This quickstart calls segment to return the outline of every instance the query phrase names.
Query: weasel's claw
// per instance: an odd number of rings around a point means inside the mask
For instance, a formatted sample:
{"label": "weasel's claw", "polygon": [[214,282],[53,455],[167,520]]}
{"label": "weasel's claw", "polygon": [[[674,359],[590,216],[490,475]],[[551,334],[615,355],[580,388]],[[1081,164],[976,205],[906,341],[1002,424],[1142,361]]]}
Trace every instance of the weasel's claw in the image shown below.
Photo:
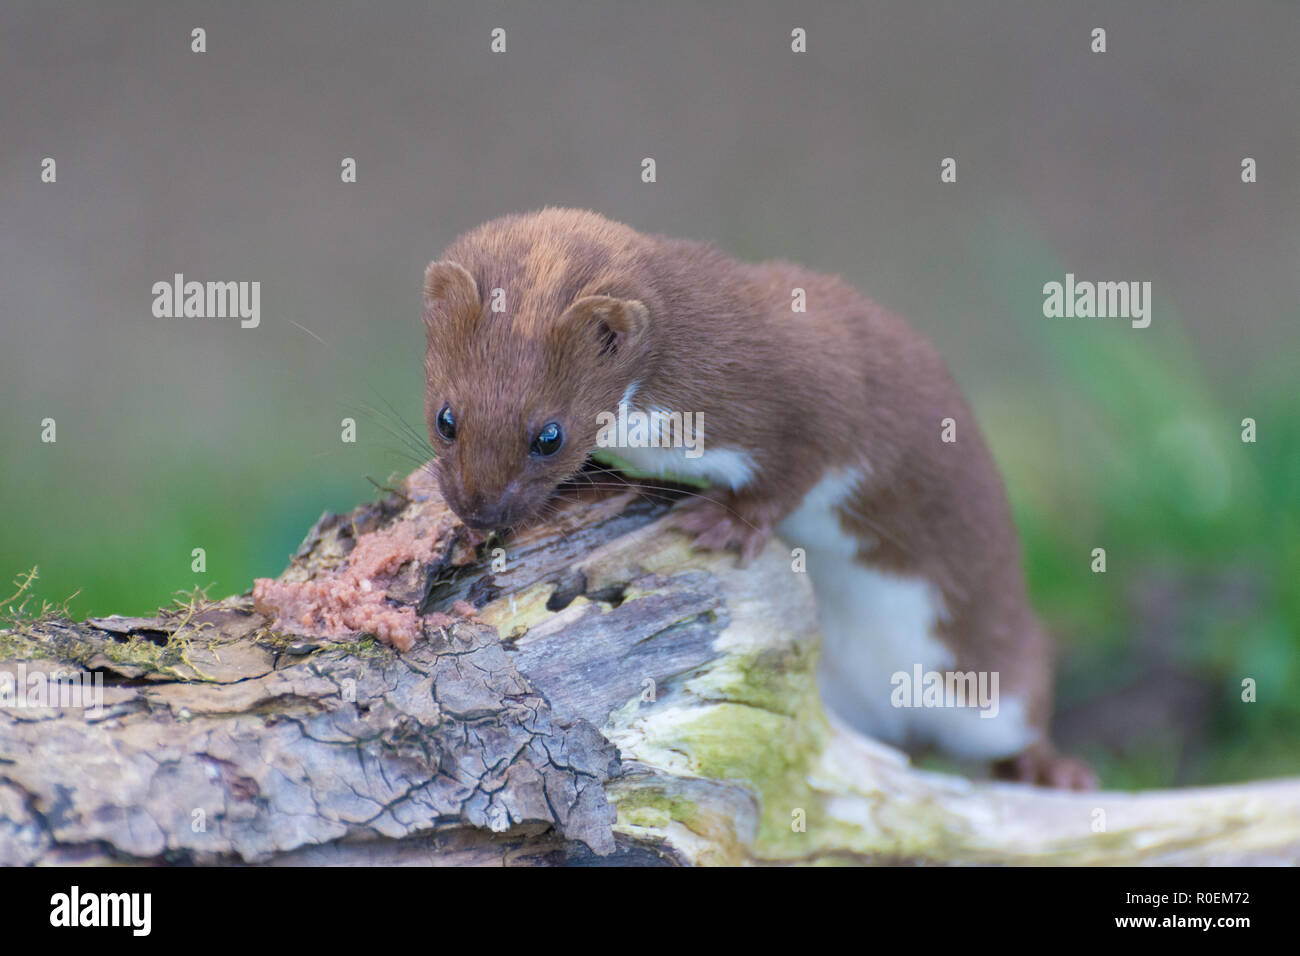
{"label": "weasel's claw", "polygon": [[770,536],[770,530],[750,523],[733,510],[717,501],[700,499],[679,507],[670,515],[669,524],[695,536],[693,545],[697,550],[712,551],[731,549],[739,551],[742,565],[750,563],[760,552]]}
{"label": "weasel's claw", "polygon": [[1095,773],[1081,760],[1058,752],[1054,748],[1042,746],[1032,746],[1020,754],[994,764],[994,775],[1000,779],[1056,788],[1079,791],[1096,790],[1099,784]]}

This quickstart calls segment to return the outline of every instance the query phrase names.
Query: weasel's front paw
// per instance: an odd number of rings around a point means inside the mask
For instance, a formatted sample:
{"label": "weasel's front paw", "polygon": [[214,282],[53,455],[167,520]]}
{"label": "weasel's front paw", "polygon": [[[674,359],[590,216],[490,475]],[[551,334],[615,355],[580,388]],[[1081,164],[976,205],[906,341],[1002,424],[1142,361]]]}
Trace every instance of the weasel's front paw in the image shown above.
{"label": "weasel's front paw", "polygon": [[742,564],[748,564],[757,556],[771,535],[771,526],[747,517],[732,504],[720,499],[702,497],[693,499],[676,507],[669,517],[669,524],[695,536],[694,547],[700,550],[724,550],[730,548],[740,552]]}
{"label": "weasel's front paw", "polygon": [[1062,754],[1049,745],[1036,745],[1015,756],[994,764],[994,775],[1001,779],[1076,791],[1093,790],[1098,787],[1098,780],[1094,772],[1082,760]]}

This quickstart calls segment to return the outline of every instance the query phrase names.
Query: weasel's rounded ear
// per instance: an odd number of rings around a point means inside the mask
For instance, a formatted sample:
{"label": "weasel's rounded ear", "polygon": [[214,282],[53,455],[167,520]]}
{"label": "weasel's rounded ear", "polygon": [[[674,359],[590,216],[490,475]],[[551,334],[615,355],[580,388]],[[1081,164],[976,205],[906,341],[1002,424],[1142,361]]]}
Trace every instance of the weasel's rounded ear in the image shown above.
{"label": "weasel's rounded ear", "polygon": [[645,341],[649,325],[648,311],[641,301],[634,299],[623,299],[602,295],[582,297],[573,303],[560,319],[560,326],[570,331],[592,335],[598,343],[601,355],[628,354]]}
{"label": "weasel's rounded ear", "polygon": [[424,280],[423,300],[425,322],[429,322],[436,313],[451,314],[472,310],[477,311],[481,304],[477,285],[471,274],[458,263],[447,261],[433,261],[426,269]]}

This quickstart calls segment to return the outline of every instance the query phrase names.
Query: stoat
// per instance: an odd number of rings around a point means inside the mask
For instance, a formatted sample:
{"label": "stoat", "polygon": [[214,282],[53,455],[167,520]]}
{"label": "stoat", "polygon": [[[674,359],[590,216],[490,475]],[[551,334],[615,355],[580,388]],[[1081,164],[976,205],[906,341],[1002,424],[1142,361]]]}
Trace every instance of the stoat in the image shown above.
{"label": "stoat", "polygon": [[[583,468],[610,413],[640,413],[660,423],[689,421],[690,443],[641,442],[612,451],[639,470],[707,481],[710,491],[677,505],[673,519],[702,549],[732,548],[751,559],[773,534],[805,552],[825,641],[818,678],[828,707],[864,733],[911,750],[934,746],[957,756],[992,761],[1001,775],[1052,786],[1082,788],[1096,784],[1087,766],[1054,750],[1048,735],[1052,690],[1051,647],[1027,600],[1018,544],[1002,482],[967,404],[937,351],[923,336],[840,280],[784,261],[742,264],[707,243],[646,235],[591,212],[553,208],[495,219],[461,236],[425,272],[423,307],[427,334],[425,410],[441,490],[456,514],[473,529],[504,529],[536,514],[561,483]],[[981,675],[997,697],[983,706],[921,706],[915,676]]]}

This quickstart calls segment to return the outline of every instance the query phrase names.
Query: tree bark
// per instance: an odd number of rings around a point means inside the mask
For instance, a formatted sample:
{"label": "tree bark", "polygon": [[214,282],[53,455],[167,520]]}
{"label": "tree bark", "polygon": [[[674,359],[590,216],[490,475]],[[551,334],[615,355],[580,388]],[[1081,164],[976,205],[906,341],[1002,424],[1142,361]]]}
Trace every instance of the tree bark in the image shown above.
{"label": "tree bark", "polygon": [[[329,637],[296,633],[256,607],[251,592],[219,601],[187,601],[148,619],[22,620],[0,630],[0,669],[20,691],[41,676],[82,675],[103,680],[101,709],[8,699],[0,707],[0,864],[118,862],[344,864],[385,863],[550,865],[584,863],[743,864],[747,863],[1132,864],[1294,863],[1300,860],[1300,779],[1162,792],[1069,794],[919,771],[904,755],[856,734],[823,712],[815,682],[817,627],[810,589],[778,541],[743,570],[730,555],[693,553],[684,536],[663,526],[667,491],[630,488],[599,493],[576,489],[548,520],[501,543],[475,546],[460,533],[436,559],[400,567],[387,591],[391,605],[441,613],[466,600],[478,610],[471,618],[425,617],[424,637],[403,653],[361,633]],[[345,516],[325,515],[310,532],[281,580],[311,581],[346,566],[360,536],[413,522],[448,527],[452,518],[419,472],[400,489]]]}

